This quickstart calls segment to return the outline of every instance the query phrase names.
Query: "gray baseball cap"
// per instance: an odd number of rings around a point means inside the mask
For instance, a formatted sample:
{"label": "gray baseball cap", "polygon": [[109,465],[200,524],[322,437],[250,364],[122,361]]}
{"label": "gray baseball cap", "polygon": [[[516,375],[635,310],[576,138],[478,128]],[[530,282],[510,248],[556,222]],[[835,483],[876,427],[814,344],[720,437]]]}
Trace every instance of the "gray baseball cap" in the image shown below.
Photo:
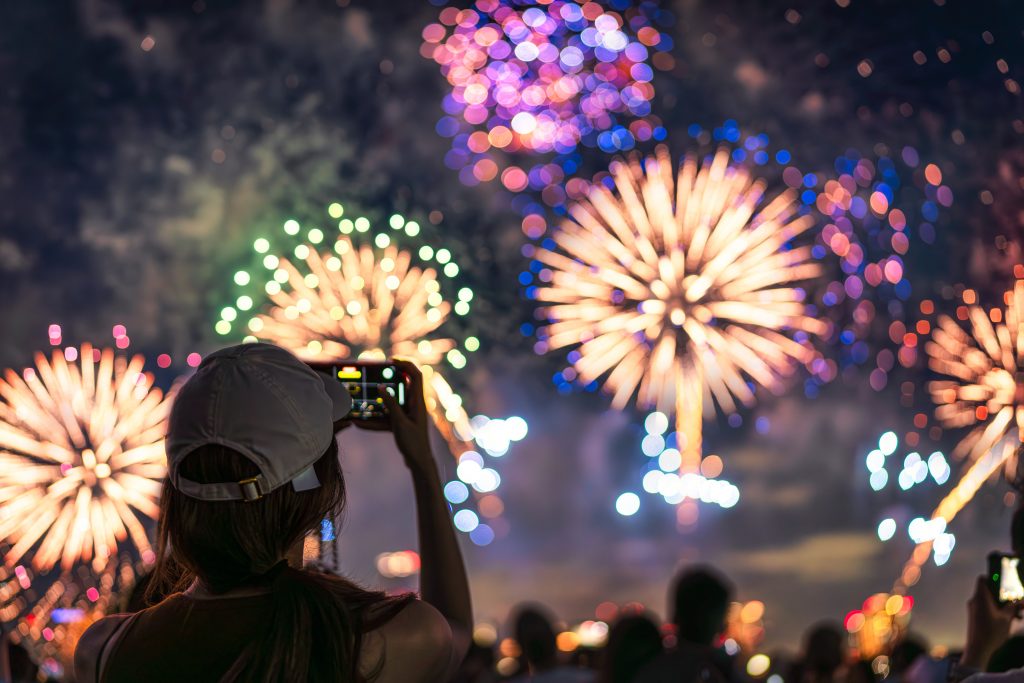
{"label": "gray baseball cap", "polygon": [[[332,423],[350,413],[352,402],[348,389],[328,375],[317,373],[289,352],[275,345],[263,343],[248,343],[218,350],[204,359],[193,376],[182,386],[171,409],[166,444],[169,478],[175,488],[193,498],[209,501],[255,500],[289,482],[297,492],[312,489],[320,485],[313,467],[335,437]],[[182,476],[179,469],[184,458],[200,447],[209,444],[219,444],[240,453],[257,465],[261,474],[238,482],[197,483]]]}

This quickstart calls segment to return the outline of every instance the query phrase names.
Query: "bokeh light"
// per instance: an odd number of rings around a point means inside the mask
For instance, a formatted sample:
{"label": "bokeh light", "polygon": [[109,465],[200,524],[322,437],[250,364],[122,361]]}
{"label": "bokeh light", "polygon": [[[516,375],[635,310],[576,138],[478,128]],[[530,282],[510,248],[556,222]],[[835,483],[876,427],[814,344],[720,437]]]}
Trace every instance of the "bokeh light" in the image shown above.
{"label": "bokeh light", "polygon": [[620,515],[628,517],[637,513],[640,508],[640,500],[636,493],[626,492],[618,496],[615,505],[616,510]]}
{"label": "bokeh light", "polygon": [[836,322],[831,345],[835,350],[840,370],[874,361],[868,384],[878,392],[885,387],[895,362],[907,368],[914,363],[909,354],[895,359],[887,349],[897,327],[902,328],[911,311],[908,303],[913,295],[907,252],[916,244],[926,248],[936,244],[941,215],[953,205],[953,194],[938,165],[925,161],[913,146],[893,150],[880,144],[868,155],[851,148],[836,158],[832,170],[804,175],[804,194],[824,220],[813,251],[817,258],[835,257],[840,267],[825,287],[815,292],[815,302]]}
{"label": "bokeh light", "polygon": [[720,477],[723,466],[722,459],[717,455],[708,455],[701,461],[699,472],[678,474],[682,461],[682,456],[678,448],[678,433],[669,430],[668,416],[658,411],[648,414],[644,421],[644,435],[641,442],[641,450],[645,457],[646,463],[642,470],[641,488],[647,493],[660,496],[667,504],[678,505],[685,502],[712,504],[726,509],[734,507],[740,501],[740,489],[734,484]]}
{"label": "bokeh light", "polygon": [[[944,496],[950,495],[944,489],[950,481],[952,470],[949,460],[939,446],[922,438],[922,432],[927,423],[920,414],[915,416],[914,428],[901,436],[892,430],[883,432],[863,459],[869,486],[883,501],[876,533],[880,541],[888,542],[898,538],[907,539],[914,545],[927,543],[935,566],[942,566],[948,562],[956,542],[955,534],[947,531],[947,519],[921,517],[914,511],[934,504],[936,491],[942,491]],[[941,436],[941,430],[930,430],[932,436]],[[921,557],[927,560],[927,553],[922,550]],[[903,534],[896,536],[902,526]]]}
{"label": "bokeh light", "polygon": [[[467,185],[499,179],[505,188],[516,193],[529,187],[544,194],[548,204],[557,205],[565,198],[560,182],[575,164],[571,153],[581,144],[611,152],[632,149],[636,143],[665,136],[659,121],[651,115],[654,68],[672,68],[672,39],[655,26],[673,22],[672,15],[655,2],[613,3],[615,10],[600,2],[513,0],[477,0],[471,9],[448,7],[441,11],[438,22],[424,28],[422,54],[438,63],[451,88],[442,105],[446,113],[437,126],[438,133],[453,140],[445,161]],[[519,156],[553,154],[555,163],[520,162]]]}
{"label": "bokeh light", "polygon": [[861,607],[847,613],[843,623],[859,656],[862,661],[870,661],[873,669],[883,678],[889,669],[888,656],[893,644],[899,642],[905,635],[909,626],[914,599],[908,595],[876,593],[865,600]]}

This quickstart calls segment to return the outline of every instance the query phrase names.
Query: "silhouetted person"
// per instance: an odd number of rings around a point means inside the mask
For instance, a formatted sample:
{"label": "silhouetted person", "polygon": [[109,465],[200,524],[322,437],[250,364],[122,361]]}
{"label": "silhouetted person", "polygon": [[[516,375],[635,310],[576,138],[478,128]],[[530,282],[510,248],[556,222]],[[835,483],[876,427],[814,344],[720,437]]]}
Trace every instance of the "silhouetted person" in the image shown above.
{"label": "silhouetted person", "polygon": [[662,637],[656,624],[644,615],[630,615],[618,619],[611,628],[605,648],[602,654],[598,683],[632,683],[641,670],[664,652]]}
{"label": "silhouetted person", "polygon": [[919,657],[928,653],[927,643],[918,636],[913,634],[906,634],[893,648],[889,657],[889,678],[900,680]]}
{"label": "silhouetted person", "polygon": [[802,659],[793,667],[789,675],[784,679],[789,683],[833,683],[846,660],[845,636],[839,628],[831,623],[821,623],[814,626],[805,634]]}
{"label": "silhouetted person", "polygon": [[514,622],[514,636],[520,647],[521,674],[512,680],[518,683],[588,683],[594,679],[590,672],[560,665],[556,641],[556,635],[551,618],[540,605],[528,605],[518,608]]}
{"label": "silhouetted person", "polygon": [[695,567],[683,571],[677,576],[670,600],[670,606],[676,631],[677,642],[675,648],[658,657],[642,670],[636,681],[640,683],[713,683],[740,680],[733,667],[733,660],[716,643],[726,628],[726,618],[733,593],[732,584],[715,569],[708,567]]}
{"label": "silhouetted person", "polygon": [[177,591],[157,604],[130,615],[108,616],[94,623],[79,640],[75,658],[75,681],[167,683],[229,681],[261,683],[295,683],[313,681],[356,683],[434,683],[447,680],[460,663],[473,628],[470,598],[464,568],[430,446],[421,372],[411,362],[393,361],[410,385],[406,407],[385,393],[388,421],[356,426],[390,430],[412,478],[418,517],[422,600],[369,591],[343,578],[302,568],[303,538],[319,529],[324,518],[337,519],[343,511],[346,495],[335,433],[348,425],[352,398],[342,384],[316,372],[280,347],[254,343],[222,349],[208,356],[179,392],[169,416],[166,445],[168,474],[161,497],[154,587],[178,582]]}

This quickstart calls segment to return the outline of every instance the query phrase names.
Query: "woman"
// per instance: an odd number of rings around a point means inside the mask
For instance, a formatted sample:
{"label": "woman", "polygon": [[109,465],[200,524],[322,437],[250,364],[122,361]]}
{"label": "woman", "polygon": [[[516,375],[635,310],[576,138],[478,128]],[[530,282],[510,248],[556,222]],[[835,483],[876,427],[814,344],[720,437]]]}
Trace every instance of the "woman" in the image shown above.
{"label": "woman", "polygon": [[386,395],[390,429],[411,473],[416,498],[421,559],[421,600],[367,591],[342,578],[303,570],[301,564],[303,538],[318,529],[324,517],[337,518],[345,503],[345,487],[337,455],[335,431],[346,426],[351,399],[342,384],[317,373],[280,348],[266,344],[245,344],[212,353],[182,388],[171,411],[167,438],[168,478],[163,491],[154,592],[171,583],[178,592],[140,613],[103,618],[84,633],[76,652],[76,681],[118,683],[125,681],[337,681],[347,683],[439,682],[447,679],[463,657],[472,628],[470,597],[464,568],[429,444],[421,375],[413,363],[395,362],[409,382],[409,405],[402,407]]}

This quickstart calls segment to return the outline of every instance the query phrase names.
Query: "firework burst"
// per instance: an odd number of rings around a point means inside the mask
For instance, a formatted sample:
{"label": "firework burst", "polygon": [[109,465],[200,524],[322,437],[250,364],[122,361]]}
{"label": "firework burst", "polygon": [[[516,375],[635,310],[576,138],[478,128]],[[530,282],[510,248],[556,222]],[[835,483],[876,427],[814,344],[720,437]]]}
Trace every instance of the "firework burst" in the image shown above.
{"label": "firework burst", "polygon": [[727,147],[702,162],[691,156],[683,161],[676,179],[667,151],[662,147],[653,158],[614,162],[610,171],[615,191],[597,183],[587,199],[571,206],[569,218],[553,236],[558,249],[540,249],[535,257],[550,269],[550,285],[536,288],[536,299],[549,304],[541,310],[550,322],[545,331],[549,349],[579,345],[575,369],[583,383],[592,382],[607,374],[604,384],[616,408],[623,408],[635,394],[640,405],[675,414],[685,470],[699,465],[703,415],[737,411],[737,401],[750,406],[756,397],[746,378],[768,387],[778,386],[780,378],[817,357],[807,340],[827,331],[826,324],[807,315],[803,291],[792,285],[821,273],[807,246],[789,248],[791,241],[813,226],[811,217],[798,214],[795,193],[786,190],[762,205],[767,187],[746,168],[732,165]]}
{"label": "firework burst", "polygon": [[965,329],[947,315],[940,316],[931,340],[925,346],[930,369],[949,378],[929,382],[929,391],[936,405],[936,418],[947,428],[970,428],[969,432],[959,443],[953,453],[954,457],[966,457],[972,462],[993,449],[1010,430],[1015,429],[1018,435],[1024,436],[1024,326],[1024,280],[1018,280],[1012,290],[1005,293],[1003,308],[993,308],[988,311],[975,304],[961,308],[970,324],[970,330]]}
{"label": "firework burst", "polygon": [[[270,276],[262,290],[266,305],[259,305],[246,293],[237,298],[234,306],[224,308],[215,329],[221,334],[230,334],[245,313],[246,341],[262,340],[281,345],[305,360],[360,358],[375,361],[399,356],[417,362],[424,374],[427,407],[433,421],[459,463],[459,482],[448,490],[451,503],[465,502],[469,496],[467,485],[481,495],[493,495],[501,477],[485,463],[477,448],[496,458],[506,454],[511,442],[524,438],[527,424],[519,418],[495,421],[479,415],[470,420],[461,398],[442,373],[442,365],[458,370],[467,365],[466,353],[479,349],[479,339],[470,335],[456,341],[454,320],[470,313],[473,290],[453,285],[460,271],[447,249],[421,245],[415,254],[395,243],[400,233],[413,238],[421,232],[419,224],[396,214],[389,219],[390,230],[369,234],[370,222],[365,218],[339,220],[339,236],[326,246],[324,233],[317,227],[306,231],[307,240],[297,245],[290,256],[272,255],[268,239],[257,239],[254,246]],[[482,527],[475,513],[465,510],[474,517],[462,516],[462,529],[470,534]],[[253,279],[247,270],[235,274],[236,283],[246,287]],[[284,224],[286,235],[298,235],[301,226],[292,219]],[[336,220],[345,213],[340,204],[332,204],[327,213]],[[473,538],[489,543],[493,535],[484,527]]]}
{"label": "firework burst", "polygon": [[47,358],[41,353],[35,356],[35,366],[20,374],[8,369],[0,385],[0,536],[11,545],[3,558],[8,567],[31,555],[31,566],[44,572],[59,563],[64,571],[81,562],[89,562],[99,572],[123,542],[129,539],[144,559],[153,555],[141,518],[155,518],[165,469],[164,434],[169,398],[153,386],[153,376],[143,372],[144,357],[137,355],[129,360],[108,349],[101,351],[84,344],[80,350],[71,348]]}
{"label": "firework burst", "polygon": [[[454,278],[459,271],[448,250],[421,249],[418,255],[435,263],[416,264],[410,251],[401,250],[387,233],[378,233],[370,243],[342,233],[328,250],[306,244],[296,246],[293,258],[265,255],[263,264],[273,271],[265,290],[270,306],[252,316],[246,324],[252,339],[268,341],[289,349],[304,360],[357,358],[382,361],[395,356],[412,359],[423,369],[428,390],[427,403],[436,424],[457,455],[465,450],[473,432],[460,398],[436,367],[444,362],[457,369],[465,366],[466,357],[454,339],[440,331],[453,313],[461,316],[469,313],[472,290],[460,288],[454,306],[442,293],[441,280]],[[479,341],[469,336],[462,345],[467,352],[478,349]],[[412,234],[418,233],[418,227],[413,223]],[[285,231],[293,229],[290,221]]]}
{"label": "firework burst", "polygon": [[[928,388],[936,407],[935,416],[944,428],[969,429],[951,454],[970,463],[959,481],[932,513],[931,522],[945,528],[970,501],[985,482],[1002,469],[1010,475],[1016,467],[1016,447],[1024,437],[1024,289],[1024,280],[1017,280],[1013,289],[1004,293],[1004,307],[986,310],[976,303],[976,293],[972,290],[965,291],[965,305],[959,307],[957,317],[970,323],[967,329],[947,315],[941,315],[925,348],[931,370],[946,377],[929,383]],[[921,566],[928,556],[933,542],[929,540],[919,544],[904,568],[897,587],[904,589],[919,580]]]}

